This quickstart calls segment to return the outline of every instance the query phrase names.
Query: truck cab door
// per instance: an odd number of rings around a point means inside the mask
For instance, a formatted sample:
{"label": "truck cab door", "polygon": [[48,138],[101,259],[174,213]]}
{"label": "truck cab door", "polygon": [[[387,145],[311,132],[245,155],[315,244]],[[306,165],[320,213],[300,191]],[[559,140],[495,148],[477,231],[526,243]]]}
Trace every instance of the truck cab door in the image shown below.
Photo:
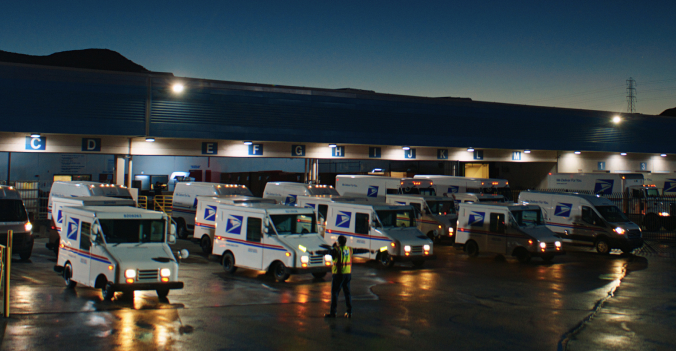
{"label": "truck cab door", "polygon": [[487,238],[487,251],[501,254],[505,255],[507,247],[506,230],[506,225],[505,223],[506,217],[504,213],[490,213],[490,221],[489,234]]}
{"label": "truck cab door", "polygon": [[[91,222],[81,221],[79,230],[78,243],[78,262],[73,264],[73,280],[91,286],[90,281],[91,271],[91,253],[90,251],[91,243],[90,239],[92,223]],[[68,224],[72,226],[72,223]]]}
{"label": "truck cab door", "polygon": [[[273,257],[268,257],[268,260],[265,259],[265,253],[261,243],[265,243],[277,246],[279,245],[271,235],[264,236],[262,231],[263,219],[258,217],[246,217],[245,223],[246,229],[246,239],[247,243],[246,248],[247,252],[243,255],[237,255],[236,260],[241,259],[243,265],[259,269],[263,269],[267,267],[265,261],[272,262]],[[278,251],[275,250],[270,250],[270,253]]]}

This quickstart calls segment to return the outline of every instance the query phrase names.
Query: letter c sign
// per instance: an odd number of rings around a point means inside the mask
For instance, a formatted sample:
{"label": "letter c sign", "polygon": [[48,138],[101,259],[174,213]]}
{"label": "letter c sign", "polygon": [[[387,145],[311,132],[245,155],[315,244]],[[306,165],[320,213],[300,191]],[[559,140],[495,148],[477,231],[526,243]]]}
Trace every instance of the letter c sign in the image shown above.
{"label": "letter c sign", "polygon": [[33,137],[27,136],[25,140],[26,140],[25,150],[46,150],[46,137]]}

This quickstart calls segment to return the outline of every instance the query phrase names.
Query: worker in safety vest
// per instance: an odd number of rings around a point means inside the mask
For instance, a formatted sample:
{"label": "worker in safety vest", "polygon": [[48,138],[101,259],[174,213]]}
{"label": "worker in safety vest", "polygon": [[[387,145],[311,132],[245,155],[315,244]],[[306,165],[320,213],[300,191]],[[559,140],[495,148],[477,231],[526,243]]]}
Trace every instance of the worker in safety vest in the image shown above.
{"label": "worker in safety vest", "polygon": [[[333,258],[332,274],[331,303],[330,312],[324,315],[327,318],[336,318],[337,303],[339,294],[342,288],[345,297],[347,310],[344,316],[347,318],[352,318],[352,310],[350,285],[352,268],[352,255],[355,254],[370,252],[368,249],[354,249],[346,246],[347,240],[345,236],[341,235],[338,240],[326,253],[330,254]],[[327,244],[326,248],[329,248]]]}

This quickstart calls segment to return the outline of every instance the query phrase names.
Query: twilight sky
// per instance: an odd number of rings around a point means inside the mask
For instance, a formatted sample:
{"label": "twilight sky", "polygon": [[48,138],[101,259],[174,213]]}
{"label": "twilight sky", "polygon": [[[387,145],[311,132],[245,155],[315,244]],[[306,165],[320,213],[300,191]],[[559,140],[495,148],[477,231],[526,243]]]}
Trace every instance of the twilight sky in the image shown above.
{"label": "twilight sky", "polygon": [[676,1],[588,1],[380,1],[197,1],[193,3],[182,1],[28,1],[3,3],[0,13],[0,50],[35,55],[46,55],[61,51],[91,48],[111,49],[152,71],[171,72],[178,76],[259,83],[327,88],[355,88],[404,95],[469,97],[475,100],[625,112],[627,108],[626,80],[632,76],[637,82],[637,113],[657,114],[676,105]]}

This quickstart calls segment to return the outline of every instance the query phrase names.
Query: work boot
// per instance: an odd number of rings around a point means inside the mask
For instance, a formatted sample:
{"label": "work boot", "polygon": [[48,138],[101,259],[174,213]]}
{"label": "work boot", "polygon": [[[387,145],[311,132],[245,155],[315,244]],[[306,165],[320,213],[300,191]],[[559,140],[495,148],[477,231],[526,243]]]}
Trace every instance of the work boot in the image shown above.
{"label": "work boot", "polygon": [[352,318],[352,313],[350,312],[348,312],[344,314],[344,317],[347,318]]}
{"label": "work boot", "polygon": [[336,313],[325,313],[324,316],[324,318],[336,318]]}

